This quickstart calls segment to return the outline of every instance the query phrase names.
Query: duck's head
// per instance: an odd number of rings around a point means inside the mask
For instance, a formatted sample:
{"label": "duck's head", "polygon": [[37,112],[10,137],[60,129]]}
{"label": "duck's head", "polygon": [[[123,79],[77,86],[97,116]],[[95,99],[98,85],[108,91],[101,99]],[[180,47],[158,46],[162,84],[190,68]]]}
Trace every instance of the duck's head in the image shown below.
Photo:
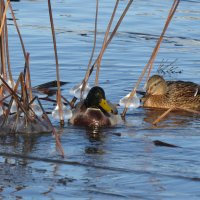
{"label": "duck's head", "polygon": [[87,108],[98,108],[103,111],[109,113],[113,113],[113,109],[106,100],[105,94],[104,90],[100,87],[98,86],[94,86],[96,87],[91,88],[85,100],[85,104]]}
{"label": "duck's head", "polygon": [[167,91],[167,86],[166,82],[161,76],[157,75],[154,75],[150,77],[147,83],[146,92],[147,94],[152,95],[164,95]]}

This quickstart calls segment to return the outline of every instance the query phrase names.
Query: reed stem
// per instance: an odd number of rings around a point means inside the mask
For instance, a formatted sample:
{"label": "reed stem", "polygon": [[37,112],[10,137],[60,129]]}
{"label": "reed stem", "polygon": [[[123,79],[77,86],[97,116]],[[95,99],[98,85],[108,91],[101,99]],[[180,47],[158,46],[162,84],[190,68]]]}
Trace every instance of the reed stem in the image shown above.
{"label": "reed stem", "polygon": [[[110,35],[108,40],[107,41],[105,45],[104,52],[112,40],[116,33],[120,25],[128,10],[133,2],[133,0],[129,0],[128,4],[127,5],[119,19],[114,29]],[[87,82],[91,74],[92,74],[93,70],[95,67],[100,56],[100,53],[90,69],[89,75],[87,79],[85,81]]]}
{"label": "reed stem", "polygon": [[31,80],[30,71],[30,65],[29,67],[30,59],[30,55],[31,54],[27,53],[26,60],[27,60],[26,64],[25,68],[26,66],[26,88],[28,89],[29,93],[29,102],[32,101],[33,97],[32,92]]}
{"label": "reed stem", "polygon": [[[136,91],[144,76],[149,67],[154,61],[158,52],[160,46],[163,39],[165,33],[172,18],[175,12],[180,0],[174,0],[174,2],[169,12],[169,14],[164,27],[162,32],[156,45],[148,62],[142,72],[135,86],[131,92],[129,97],[122,114],[122,118],[125,118],[126,113],[130,104],[130,99],[132,99],[136,92]],[[173,13],[172,11],[173,9]],[[175,5],[177,6],[174,6]]]}
{"label": "reed stem", "polygon": [[14,88],[14,83],[12,75],[11,67],[10,62],[9,48],[8,37],[8,33],[7,20],[5,23],[5,33],[6,47],[7,62],[8,73],[9,77],[9,79],[11,82],[12,88]]}
{"label": "reed stem", "polygon": [[60,150],[62,157],[64,157],[64,151],[60,142],[59,136],[56,131],[51,122],[47,114],[46,113],[46,112],[43,107],[38,97],[36,97],[37,100],[39,105],[43,112],[43,114],[45,118],[48,122],[52,129],[53,133],[54,137],[55,135],[56,145],[59,150]]}
{"label": "reed stem", "polygon": [[173,106],[172,108],[170,108],[166,111],[160,116],[155,120],[154,121],[152,124],[155,125],[159,122],[165,117],[167,116],[165,115],[168,115],[171,111],[175,109]]}
{"label": "reed stem", "polygon": [[[7,0],[4,10],[3,15],[1,19],[0,33],[0,37],[2,33],[2,31],[3,31],[6,19],[6,15],[8,7],[10,0]],[[2,4],[3,6],[3,2],[2,0]]]}
{"label": "reed stem", "polygon": [[154,121],[152,124],[155,125],[158,123],[170,113],[171,111],[176,110],[184,111],[199,115],[200,115],[200,112],[195,110],[185,108],[173,107],[171,108],[170,108],[167,110],[155,120]]}
{"label": "reed stem", "polygon": [[108,34],[109,34],[112,23],[117,9],[119,2],[119,0],[117,0],[112,14],[110,20],[105,34],[103,43],[99,56],[97,63],[96,75],[95,84],[96,86],[99,85],[99,74],[101,62],[103,55],[104,51],[105,53],[107,38],[108,38]]}
{"label": "reed stem", "polygon": [[83,98],[83,94],[85,87],[87,83],[86,79],[87,80],[88,80],[90,75],[90,69],[91,65],[95,50],[96,46],[96,42],[97,30],[98,14],[99,2],[100,1],[96,0],[96,8],[95,21],[94,36],[93,48],[92,51],[90,59],[88,65],[86,73],[84,78],[82,82],[81,95],[81,99]]}
{"label": "reed stem", "polygon": [[54,27],[52,11],[51,6],[51,2],[52,1],[48,0],[48,4],[50,20],[52,33],[54,47],[54,51],[56,64],[56,69],[57,85],[57,101],[59,110],[60,120],[61,125],[65,124],[64,123],[64,120],[62,104],[61,99],[61,91],[60,82],[59,67],[57,51],[56,42],[55,31]]}
{"label": "reed stem", "polygon": [[152,69],[155,59],[158,53],[158,51],[162,42],[164,35],[175,12],[177,8],[180,1],[181,0],[174,0],[174,2],[169,12],[169,14],[167,18],[166,22],[160,37],[156,47],[155,50],[154,54],[153,55],[149,65],[149,69],[147,77],[147,82],[150,76],[150,73]]}
{"label": "reed stem", "polygon": [[1,24],[1,28],[0,41],[1,61],[1,75],[3,75],[4,80],[7,80],[6,65],[6,57],[5,36],[5,30],[4,26],[6,17],[6,12],[5,8],[4,1],[1,1],[0,8],[0,19],[3,19],[0,22]]}
{"label": "reed stem", "polygon": [[[8,91],[13,97],[20,108],[24,113],[29,120],[32,121],[32,120],[29,116],[25,109],[24,108],[24,107],[19,100],[20,98],[19,97],[13,89],[11,88],[10,87],[2,77],[0,75],[0,79],[5,87]],[[21,74],[20,75],[21,77]]]}
{"label": "reed stem", "polygon": [[9,6],[12,16],[14,23],[15,26],[19,37],[22,49],[25,61],[26,61],[26,51],[25,47],[21,34],[16,20],[15,15],[13,11],[11,3],[9,1]]}

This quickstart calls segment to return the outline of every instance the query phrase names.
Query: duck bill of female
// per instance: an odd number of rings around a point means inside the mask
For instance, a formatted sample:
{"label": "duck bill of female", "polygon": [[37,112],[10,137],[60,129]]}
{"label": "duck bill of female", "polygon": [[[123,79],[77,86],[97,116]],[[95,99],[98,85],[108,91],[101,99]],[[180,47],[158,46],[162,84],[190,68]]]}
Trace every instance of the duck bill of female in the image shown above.
{"label": "duck bill of female", "polygon": [[100,104],[99,102],[99,106],[107,112],[110,113],[114,112],[113,111],[111,107],[105,99],[101,99]]}

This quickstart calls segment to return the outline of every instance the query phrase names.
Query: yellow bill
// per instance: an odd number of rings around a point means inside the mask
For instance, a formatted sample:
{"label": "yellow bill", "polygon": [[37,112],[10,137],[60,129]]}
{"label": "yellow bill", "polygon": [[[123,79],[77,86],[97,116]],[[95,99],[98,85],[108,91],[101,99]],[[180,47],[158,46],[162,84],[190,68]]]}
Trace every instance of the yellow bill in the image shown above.
{"label": "yellow bill", "polygon": [[106,112],[110,113],[114,112],[113,111],[111,107],[107,102],[105,99],[102,99],[100,103],[99,104]]}

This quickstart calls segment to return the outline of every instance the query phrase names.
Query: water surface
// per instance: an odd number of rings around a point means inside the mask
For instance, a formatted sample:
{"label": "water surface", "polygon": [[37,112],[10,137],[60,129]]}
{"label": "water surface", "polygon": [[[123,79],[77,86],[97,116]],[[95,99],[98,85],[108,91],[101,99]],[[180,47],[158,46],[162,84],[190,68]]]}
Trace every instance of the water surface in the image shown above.
{"label": "water surface", "polygon": [[[0,192],[2,199],[129,199],[199,199],[200,163],[199,159],[200,153],[200,135],[199,131],[200,125],[199,117],[189,113],[172,113],[156,127],[152,126],[151,122],[163,112],[155,111],[141,108],[129,110],[125,122],[114,127],[91,131],[86,129],[66,124],[64,128],[60,128],[58,122],[52,121],[61,135],[61,142],[66,154],[64,160],[60,155],[55,146],[55,139],[50,134],[31,136],[8,136],[0,138],[0,175],[1,179]],[[100,76],[100,84],[105,90],[108,99],[116,103],[132,89],[149,58],[160,34],[173,0],[161,1],[156,0],[148,1],[135,0],[120,27],[118,32],[106,51],[102,61]],[[95,1],[84,0],[86,1],[59,0],[52,3],[59,59],[61,80],[70,82],[64,88],[63,95],[67,98],[72,98],[69,94],[69,89],[82,80],[90,57],[93,43],[95,7]],[[183,73],[165,74],[166,79],[179,79],[193,81],[200,84],[199,78],[200,74],[200,61],[199,57],[200,45],[200,1],[182,0],[166,34],[154,66],[153,73],[157,73],[158,67],[162,64],[167,65],[171,63]],[[43,0],[25,0],[18,2],[13,2],[13,6],[27,50],[30,54],[30,63],[33,86],[55,79],[56,75],[53,48],[47,6],[47,2]],[[16,79],[24,65],[23,57],[18,37],[12,21],[9,21],[9,31],[11,63]],[[100,4],[96,56],[100,49],[104,35],[115,1],[108,1],[102,0]],[[176,148],[154,145],[155,140],[166,142],[181,147]],[[119,8],[114,22],[115,24],[128,1],[120,1]],[[94,76],[91,77],[91,85],[94,81]],[[48,110],[52,108],[51,104],[47,106]],[[120,113],[124,108],[119,108]]]}

